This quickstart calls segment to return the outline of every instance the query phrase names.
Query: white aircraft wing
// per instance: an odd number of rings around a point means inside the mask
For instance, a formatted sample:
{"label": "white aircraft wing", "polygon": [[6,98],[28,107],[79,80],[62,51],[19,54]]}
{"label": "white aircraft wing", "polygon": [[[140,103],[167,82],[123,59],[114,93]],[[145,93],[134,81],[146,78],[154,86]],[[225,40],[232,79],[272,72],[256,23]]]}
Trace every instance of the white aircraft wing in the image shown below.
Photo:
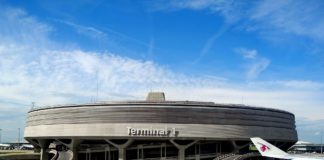
{"label": "white aircraft wing", "polygon": [[323,158],[321,157],[306,156],[298,155],[291,155],[285,152],[273,145],[262,139],[258,137],[253,137],[255,138],[251,138],[251,140],[262,156],[274,158],[284,159],[301,160],[307,160],[305,159],[312,160],[324,160],[324,156]]}
{"label": "white aircraft wing", "polygon": [[21,146],[20,145],[20,149],[25,148],[33,149],[34,147],[34,146],[29,144],[25,144]]}
{"label": "white aircraft wing", "polygon": [[0,144],[0,147],[10,147],[10,145],[8,144]]}

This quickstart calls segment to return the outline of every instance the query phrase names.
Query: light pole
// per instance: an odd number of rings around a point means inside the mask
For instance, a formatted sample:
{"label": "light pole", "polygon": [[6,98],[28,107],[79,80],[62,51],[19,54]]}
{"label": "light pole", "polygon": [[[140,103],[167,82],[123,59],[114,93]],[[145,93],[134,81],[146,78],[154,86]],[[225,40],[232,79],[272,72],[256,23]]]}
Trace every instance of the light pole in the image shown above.
{"label": "light pole", "polygon": [[321,136],[321,155],[323,152],[323,145],[322,141],[323,135],[323,131],[320,132]]}
{"label": "light pole", "polygon": [[20,145],[20,128],[18,128],[18,149]]}
{"label": "light pole", "polygon": [[0,129],[0,142],[1,144],[1,140],[2,136],[1,138],[2,134],[2,129]]}

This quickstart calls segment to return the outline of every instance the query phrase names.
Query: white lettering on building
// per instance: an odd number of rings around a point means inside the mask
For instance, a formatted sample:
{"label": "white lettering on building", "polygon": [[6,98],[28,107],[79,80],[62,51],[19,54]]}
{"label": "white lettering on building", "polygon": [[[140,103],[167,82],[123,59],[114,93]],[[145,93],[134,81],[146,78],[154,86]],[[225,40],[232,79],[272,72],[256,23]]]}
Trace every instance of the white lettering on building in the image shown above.
{"label": "white lettering on building", "polygon": [[158,129],[150,127],[151,128],[139,128],[127,127],[127,134],[131,136],[162,136],[167,137],[176,136],[176,132],[177,133],[175,128],[169,128],[165,127],[164,129]]}

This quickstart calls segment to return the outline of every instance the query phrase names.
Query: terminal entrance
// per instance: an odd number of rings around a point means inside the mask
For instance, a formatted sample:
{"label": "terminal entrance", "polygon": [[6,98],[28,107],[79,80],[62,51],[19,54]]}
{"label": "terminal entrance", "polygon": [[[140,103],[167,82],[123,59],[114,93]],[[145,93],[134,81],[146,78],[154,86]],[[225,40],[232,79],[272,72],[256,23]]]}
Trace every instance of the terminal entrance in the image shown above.
{"label": "terminal entrance", "polygon": [[[201,159],[210,160],[214,159],[218,156],[226,153],[230,153],[232,149],[229,149],[230,145],[223,142],[202,141],[182,140],[175,140],[173,143],[168,140],[137,140],[125,148],[124,159],[131,160],[177,160],[181,158],[186,159],[199,160]],[[105,141],[101,141],[101,145],[98,141],[84,141],[80,146],[78,159],[83,160],[120,160],[120,149],[113,145],[105,143]],[[180,146],[176,146],[176,144]]]}
{"label": "terminal entrance", "polygon": [[[43,160],[235,160],[243,160],[264,159],[261,155],[250,146],[250,141],[226,141],[204,140],[170,140],[166,139],[162,140],[145,140],[141,139],[137,140],[132,139],[108,140],[110,139],[98,140],[81,140],[71,139],[73,140],[65,139],[54,139],[51,141],[40,141],[42,145],[40,159]],[[280,147],[285,147],[285,142]]]}

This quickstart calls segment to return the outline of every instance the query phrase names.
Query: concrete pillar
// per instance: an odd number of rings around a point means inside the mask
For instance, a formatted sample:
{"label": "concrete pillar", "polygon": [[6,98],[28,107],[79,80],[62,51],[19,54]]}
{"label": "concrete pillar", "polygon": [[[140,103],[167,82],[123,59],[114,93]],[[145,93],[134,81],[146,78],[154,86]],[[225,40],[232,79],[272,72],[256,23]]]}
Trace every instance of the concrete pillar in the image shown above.
{"label": "concrete pillar", "polygon": [[200,160],[200,155],[195,155],[195,160]]}
{"label": "concrete pillar", "polygon": [[71,148],[71,149],[73,156],[72,160],[78,160],[78,149],[76,148]]}
{"label": "concrete pillar", "polygon": [[127,142],[126,142],[123,144],[118,144],[114,143],[108,139],[106,139],[104,140],[118,149],[118,160],[126,160],[126,148],[135,140],[131,139],[128,139]]}
{"label": "concrete pillar", "polygon": [[170,140],[171,143],[174,144],[175,147],[178,148],[178,160],[185,160],[185,150],[189,147],[198,142],[198,140],[193,141],[193,142],[186,145],[181,145],[177,144],[174,140]]}
{"label": "concrete pillar", "polygon": [[161,160],[166,160],[166,143],[162,143],[161,146],[160,155],[161,155],[160,159],[161,157]]}
{"label": "concrete pillar", "polygon": [[138,145],[137,148],[137,159],[140,160],[144,159],[144,156],[143,145]]}
{"label": "concrete pillar", "polygon": [[235,143],[237,142],[232,140],[231,143],[234,149],[233,152],[235,153],[239,153],[239,151],[245,147],[246,147],[251,143],[247,143],[243,145],[238,145]]}
{"label": "concrete pillar", "polygon": [[110,147],[109,144],[106,148],[105,146],[105,160],[111,160],[111,156]]}
{"label": "concrete pillar", "polygon": [[86,151],[86,160],[91,160],[91,149],[88,148]]}
{"label": "concrete pillar", "polygon": [[195,160],[200,160],[200,143],[196,143],[198,144],[195,144]]}
{"label": "concrete pillar", "polygon": [[78,160],[78,150],[79,146],[82,141],[83,140],[75,139],[71,139],[71,143],[69,144],[65,143],[58,139],[54,139],[58,142],[59,142],[64,145],[72,151],[72,160]]}
{"label": "concrete pillar", "polygon": [[184,147],[182,148],[178,148],[178,160],[185,160],[185,148]]}
{"label": "concrete pillar", "polygon": [[68,146],[71,151],[72,151],[73,155],[73,156],[72,160],[78,160],[78,154],[79,146],[82,141],[78,139],[72,139],[70,146],[69,144]]}
{"label": "concrete pillar", "polygon": [[48,160],[49,158],[47,151],[46,153],[46,148],[41,148],[40,156],[40,160]]}
{"label": "concrete pillar", "polygon": [[119,155],[118,160],[126,160],[126,148],[118,148],[118,157]]}
{"label": "concrete pillar", "polygon": [[47,140],[43,139],[39,139],[38,141],[39,145],[41,148],[40,156],[40,160],[48,160],[49,158],[49,154],[48,156],[47,150],[49,146],[50,142]]}

